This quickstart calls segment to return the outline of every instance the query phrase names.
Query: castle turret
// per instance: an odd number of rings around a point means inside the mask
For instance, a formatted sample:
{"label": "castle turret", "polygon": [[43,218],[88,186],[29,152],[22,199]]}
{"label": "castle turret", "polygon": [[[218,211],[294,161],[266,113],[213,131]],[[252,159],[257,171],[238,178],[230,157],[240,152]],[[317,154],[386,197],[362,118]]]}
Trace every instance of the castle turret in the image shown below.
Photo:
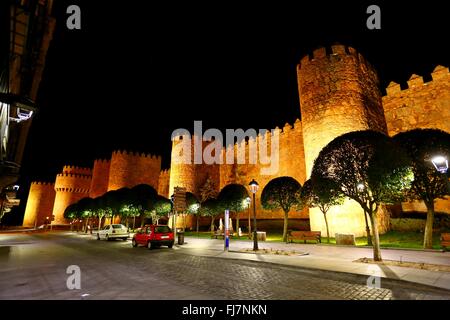
{"label": "castle turret", "polygon": [[161,157],[142,153],[143,154],[124,151],[115,151],[112,155],[109,172],[108,190],[115,190],[126,187],[131,188],[140,184],[147,184],[158,190],[158,182],[161,169]]}
{"label": "castle turret", "polygon": [[92,199],[98,197],[102,195],[108,191],[109,178],[110,166],[110,160],[99,159],[94,161],[94,165],[92,173],[92,178],[89,195]]}
{"label": "castle turret", "polygon": [[51,217],[53,210],[54,203],[55,199],[55,188],[53,183],[41,182],[32,182],[31,184],[24,216],[23,225],[25,227],[36,227],[41,225],[46,222],[46,217]]}
{"label": "castle turret", "polygon": [[[187,192],[195,193],[195,164],[193,163],[194,155],[193,141],[195,137],[192,138],[187,135],[174,137],[172,145],[171,158],[171,167],[169,187],[169,196],[173,194],[175,187],[185,187]],[[190,149],[190,155],[189,152],[189,147]]]}
{"label": "castle turret", "polygon": [[[315,50],[312,57],[307,55],[302,59],[297,69],[303,132],[306,169],[306,175],[310,176],[314,161],[323,147],[340,135],[354,131],[370,129],[383,132],[387,131],[384,116],[376,71],[355,49],[336,44],[329,55],[325,48]],[[363,234],[365,229],[364,218],[361,208],[354,202],[349,202],[342,206],[333,208],[338,212],[329,214],[331,222],[330,232],[334,235],[334,231],[354,233],[359,236]],[[310,220],[312,229],[325,231],[323,216],[318,210],[312,209],[310,213]]]}
{"label": "castle turret", "polygon": [[64,218],[64,212],[67,207],[83,198],[88,197],[92,178],[92,170],[88,168],[82,168],[70,166],[64,166],[63,173],[57,175],[55,183],[55,187],[56,195],[53,210],[53,214],[55,215],[55,219],[51,224],[67,224],[67,222]]}

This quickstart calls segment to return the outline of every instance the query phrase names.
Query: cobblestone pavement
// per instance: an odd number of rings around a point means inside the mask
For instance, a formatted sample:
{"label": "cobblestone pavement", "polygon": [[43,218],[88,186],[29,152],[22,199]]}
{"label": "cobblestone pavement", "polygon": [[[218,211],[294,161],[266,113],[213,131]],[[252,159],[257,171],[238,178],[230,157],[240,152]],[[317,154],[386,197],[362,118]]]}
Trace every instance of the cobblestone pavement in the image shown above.
{"label": "cobblestone pavement", "polygon": [[[367,277],[349,274],[291,267],[259,262],[196,256],[194,251],[162,248],[150,251],[142,247],[132,248],[129,241],[97,241],[90,237],[57,233],[53,234],[0,236],[0,299],[197,299],[201,300],[210,299],[284,299],[289,300],[314,299],[450,299],[450,291],[437,289],[401,281],[382,279],[381,288],[370,288],[366,285]],[[66,286],[66,267],[74,264],[80,267],[82,275],[82,290],[68,290]]]}

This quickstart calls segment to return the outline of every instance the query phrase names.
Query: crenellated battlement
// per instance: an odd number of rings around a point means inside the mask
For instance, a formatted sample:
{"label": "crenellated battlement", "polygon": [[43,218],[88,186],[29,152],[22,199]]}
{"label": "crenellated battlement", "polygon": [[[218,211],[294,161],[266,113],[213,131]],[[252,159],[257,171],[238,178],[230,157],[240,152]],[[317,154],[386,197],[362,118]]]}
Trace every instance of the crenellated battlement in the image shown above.
{"label": "crenellated battlement", "polygon": [[104,158],[106,159],[95,159],[94,161],[94,165],[97,163],[104,164],[112,162],[110,161],[112,160],[108,159]]}
{"label": "crenellated battlement", "polygon": [[88,175],[92,175],[92,168],[74,166],[70,165],[66,165],[65,167],[64,165],[62,172],[65,173],[69,174]]}
{"label": "crenellated battlement", "polygon": [[30,183],[32,184],[30,185],[35,185],[50,186],[50,187],[54,186],[54,183],[52,182],[35,181],[34,181]]}
{"label": "crenellated battlement", "polygon": [[160,171],[160,176],[166,176],[170,175],[170,169],[164,169]]}
{"label": "crenellated battlement", "polygon": [[77,174],[71,173],[60,173],[62,174],[57,174],[57,178],[68,178],[81,179],[88,180],[90,181],[92,177],[88,175]]}
{"label": "crenellated battlement", "polygon": [[424,83],[423,77],[416,74],[412,74],[408,81],[406,83],[404,88],[399,84],[393,81],[391,81],[386,89],[386,94],[383,98],[392,96],[396,96],[400,94],[408,94],[410,91],[410,89],[415,89],[420,88],[424,86],[429,86],[433,84],[438,82],[440,83],[445,82],[450,83],[450,75],[449,68],[439,65],[438,64],[431,74],[432,80]]}
{"label": "crenellated battlement", "polygon": [[112,156],[119,155],[133,157],[148,158],[158,160],[162,159],[161,158],[161,156],[148,153],[141,152],[137,152],[125,150],[116,150],[112,152]]}
{"label": "crenellated battlement", "polygon": [[337,44],[330,47],[320,47],[314,50],[313,50],[312,54],[307,54],[302,58],[297,66],[297,71],[319,60],[325,60],[329,62],[334,62],[341,61],[344,56],[353,58],[352,59],[356,62],[364,69],[369,69],[374,72],[376,72],[374,68],[357,50],[352,47],[339,44]]}

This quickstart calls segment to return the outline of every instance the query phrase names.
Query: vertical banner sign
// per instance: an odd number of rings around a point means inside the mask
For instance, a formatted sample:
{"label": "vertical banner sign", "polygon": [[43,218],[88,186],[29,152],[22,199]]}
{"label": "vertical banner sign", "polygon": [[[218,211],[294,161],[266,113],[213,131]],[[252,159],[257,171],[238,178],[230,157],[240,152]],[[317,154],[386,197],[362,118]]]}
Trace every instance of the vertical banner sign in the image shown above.
{"label": "vertical banner sign", "polygon": [[225,210],[224,223],[224,242],[225,240],[224,247],[224,251],[228,251],[229,249],[229,210]]}

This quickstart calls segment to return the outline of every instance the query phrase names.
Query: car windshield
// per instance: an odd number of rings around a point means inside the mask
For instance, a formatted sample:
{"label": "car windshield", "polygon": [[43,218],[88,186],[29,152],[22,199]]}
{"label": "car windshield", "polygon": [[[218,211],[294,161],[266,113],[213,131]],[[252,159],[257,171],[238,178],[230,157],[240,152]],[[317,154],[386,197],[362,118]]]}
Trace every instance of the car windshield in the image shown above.
{"label": "car windshield", "polygon": [[113,225],[114,230],[115,229],[119,229],[122,228],[122,225],[118,224],[120,225]]}
{"label": "car windshield", "polygon": [[171,229],[167,226],[156,226],[155,229],[155,233],[166,233],[171,232]]}

